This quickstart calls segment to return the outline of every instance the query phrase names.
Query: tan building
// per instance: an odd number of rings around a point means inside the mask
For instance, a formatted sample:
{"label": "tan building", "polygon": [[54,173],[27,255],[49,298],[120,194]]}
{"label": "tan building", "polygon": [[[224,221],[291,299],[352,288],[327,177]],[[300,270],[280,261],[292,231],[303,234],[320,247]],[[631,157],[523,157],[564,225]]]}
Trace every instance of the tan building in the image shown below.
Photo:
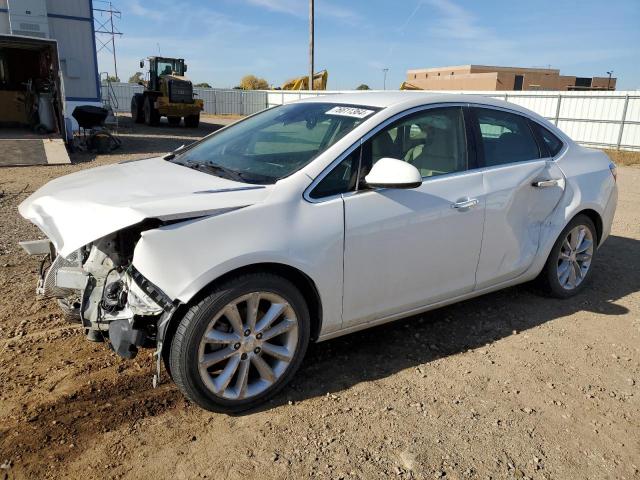
{"label": "tan building", "polygon": [[559,69],[507,67],[475,65],[456,66],[408,70],[406,82],[412,86],[426,90],[571,90],[615,90],[616,78],[600,77],[581,77],[561,75]]}

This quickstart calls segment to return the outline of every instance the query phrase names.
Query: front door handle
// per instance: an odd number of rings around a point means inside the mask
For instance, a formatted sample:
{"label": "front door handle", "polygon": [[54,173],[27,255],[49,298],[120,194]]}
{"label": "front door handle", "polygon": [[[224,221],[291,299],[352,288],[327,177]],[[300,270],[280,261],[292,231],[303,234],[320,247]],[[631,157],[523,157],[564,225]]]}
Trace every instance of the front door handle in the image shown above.
{"label": "front door handle", "polygon": [[533,187],[542,188],[546,188],[554,186],[558,186],[560,181],[559,179],[548,179],[546,180],[541,180],[533,182],[532,185]]}
{"label": "front door handle", "polygon": [[471,199],[467,198],[458,201],[452,204],[451,207],[457,209],[462,210],[466,210],[476,206],[480,203],[478,199]]}

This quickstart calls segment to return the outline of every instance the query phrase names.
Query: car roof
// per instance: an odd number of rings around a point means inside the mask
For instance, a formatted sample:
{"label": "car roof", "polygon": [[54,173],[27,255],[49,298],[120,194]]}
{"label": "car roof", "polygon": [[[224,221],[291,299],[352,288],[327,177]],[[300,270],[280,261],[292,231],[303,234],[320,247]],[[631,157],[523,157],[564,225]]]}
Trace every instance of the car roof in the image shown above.
{"label": "car roof", "polygon": [[514,104],[486,96],[469,94],[458,94],[418,91],[387,91],[365,92],[353,92],[337,94],[328,93],[302,99],[297,102],[323,102],[383,108],[399,106],[407,108],[421,105],[443,103],[470,103],[493,106],[511,109],[532,116],[537,116],[534,112]]}

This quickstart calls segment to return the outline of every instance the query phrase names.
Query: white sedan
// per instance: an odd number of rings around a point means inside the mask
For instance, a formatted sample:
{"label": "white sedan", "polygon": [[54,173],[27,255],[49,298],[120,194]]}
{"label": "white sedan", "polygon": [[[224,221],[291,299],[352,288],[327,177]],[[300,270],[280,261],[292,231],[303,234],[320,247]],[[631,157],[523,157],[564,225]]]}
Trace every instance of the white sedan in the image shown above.
{"label": "white sedan", "polygon": [[599,247],[609,234],[617,201],[616,168],[604,153],[577,145],[546,119],[516,105],[477,96],[397,92],[347,94],[314,98],[265,110],[166,156],[84,170],[49,182],[20,205],[20,213],[40,227],[49,239],[22,243],[27,252],[44,256],[39,292],[56,297],[69,318],[82,324],[91,340],[107,339],[116,352],[131,359],[141,347],[156,348],[158,377],[162,360],[184,395],[208,410],[233,412],[253,407],[269,398],[294,377],[310,341],[321,341],[535,279],[549,294],[566,298],[583,290]]}

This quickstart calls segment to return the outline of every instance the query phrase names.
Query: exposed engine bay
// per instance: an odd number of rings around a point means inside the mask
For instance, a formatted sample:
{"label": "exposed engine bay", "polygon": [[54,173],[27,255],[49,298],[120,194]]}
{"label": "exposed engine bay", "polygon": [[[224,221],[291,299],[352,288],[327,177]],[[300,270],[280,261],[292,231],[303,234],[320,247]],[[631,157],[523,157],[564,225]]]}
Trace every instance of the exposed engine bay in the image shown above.
{"label": "exposed engine bay", "polygon": [[37,293],[50,298],[56,298],[68,321],[82,324],[89,339],[96,341],[108,341],[116,353],[125,358],[134,358],[139,347],[154,348],[157,343],[157,324],[162,314],[173,311],[175,307],[158,288],[149,283],[132,265],[133,251],[142,231],[162,225],[161,221],[149,220],[101,238],[73,252],[65,258],[57,254],[53,245],[48,239],[20,243],[29,254],[45,254],[41,264]]}

